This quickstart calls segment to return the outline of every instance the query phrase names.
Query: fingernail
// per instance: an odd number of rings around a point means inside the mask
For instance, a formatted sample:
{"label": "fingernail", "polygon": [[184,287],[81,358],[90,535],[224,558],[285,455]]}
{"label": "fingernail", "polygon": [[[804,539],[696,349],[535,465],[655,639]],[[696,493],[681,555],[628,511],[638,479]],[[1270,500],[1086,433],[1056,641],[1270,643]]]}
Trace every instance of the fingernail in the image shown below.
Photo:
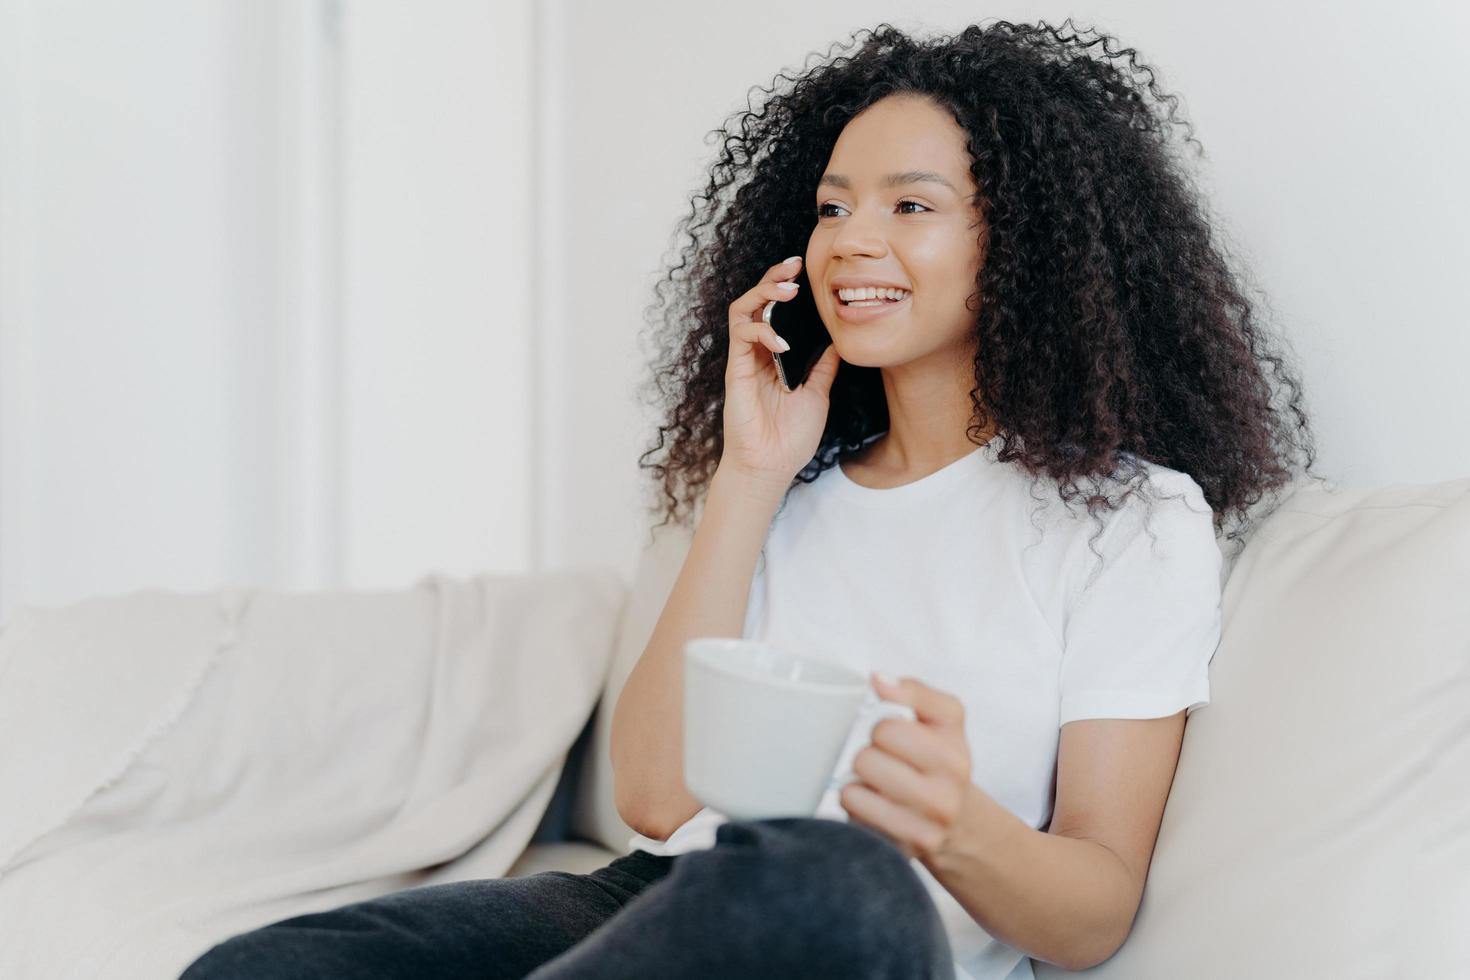
{"label": "fingernail", "polygon": [[794,290],[800,287],[798,283],[786,281],[777,283],[776,287],[785,290]]}
{"label": "fingernail", "polygon": [[800,255],[796,255],[783,260],[783,264],[790,263],[796,261],[802,257]]}
{"label": "fingernail", "polygon": [[790,344],[783,338],[777,335],[776,342],[779,346],[780,352],[786,352],[790,350]]}
{"label": "fingernail", "polygon": [[894,687],[898,686],[898,678],[891,674],[884,672],[875,672],[875,677],[884,685],[890,687]]}

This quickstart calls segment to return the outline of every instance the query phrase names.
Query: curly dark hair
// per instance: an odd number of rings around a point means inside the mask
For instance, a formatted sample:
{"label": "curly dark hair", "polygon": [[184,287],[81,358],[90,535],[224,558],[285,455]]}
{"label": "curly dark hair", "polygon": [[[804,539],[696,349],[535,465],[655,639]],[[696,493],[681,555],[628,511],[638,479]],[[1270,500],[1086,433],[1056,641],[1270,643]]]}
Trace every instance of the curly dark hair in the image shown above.
{"label": "curly dark hair", "polygon": [[[1086,510],[1113,509],[1148,482],[1142,459],[1192,476],[1211,507],[1217,538],[1231,514],[1237,555],[1251,526],[1250,508],[1292,481],[1295,461],[1309,472],[1316,456],[1300,386],[1284,356],[1270,347],[1245,284],[1170,140],[1177,124],[1203,157],[1203,147],[1132,47],[1122,49],[1110,35],[1074,28],[1070,18],[1060,27],[995,22],[920,41],[884,22],[870,32],[858,49],[752,91],[769,96],[709,134],[723,141],[707,185],[678,226],[690,240],[657,285],[649,315],[657,357],[645,386],[663,414],[656,442],[639,459],[659,476],[664,523],[692,515],[721,458],[729,305],[782,256],[802,253],[817,221],[810,199],[844,125],[867,107],[897,92],[929,97],[964,129],[986,238],[979,272],[971,442],[991,425],[1003,441],[996,458],[1053,481],[1064,504],[1083,496],[1076,480],[1089,479]],[[810,482],[888,427],[880,369],[841,362],[830,392],[829,411],[817,453],[791,483]],[[1103,483],[1142,476],[1114,502]]]}

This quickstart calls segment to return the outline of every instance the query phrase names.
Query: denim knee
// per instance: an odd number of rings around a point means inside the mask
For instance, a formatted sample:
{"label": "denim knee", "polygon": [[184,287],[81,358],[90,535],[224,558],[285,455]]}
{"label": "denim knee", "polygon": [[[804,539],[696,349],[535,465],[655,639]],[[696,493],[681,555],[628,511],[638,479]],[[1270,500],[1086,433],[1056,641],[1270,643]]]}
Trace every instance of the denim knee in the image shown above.
{"label": "denim knee", "polygon": [[[720,881],[713,886],[732,889],[748,903],[783,917],[783,929],[799,929],[813,958],[830,964],[846,963],[861,969],[850,976],[952,977],[950,951],[942,920],[924,883],[898,846],[883,834],[860,824],[822,818],[790,818],[729,822],[718,827],[712,856],[722,850],[728,859],[719,867]],[[760,860],[741,860],[744,854],[758,855]]]}
{"label": "denim knee", "polygon": [[716,840],[725,844],[756,847],[772,856],[815,871],[830,871],[835,874],[864,879],[871,877],[889,886],[884,892],[912,892],[915,887],[927,898],[923,884],[898,846],[882,833],[857,823],[823,818],[790,817],[749,821],[730,821],[716,829]]}
{"label": "denim knee", "polygon": [[177,980],[294,980],[320,976],[319,964],[306,963],[297,957],[283,954],[276,934],[267,929],[259,929],[235,935],[211,948],[187,967]]}

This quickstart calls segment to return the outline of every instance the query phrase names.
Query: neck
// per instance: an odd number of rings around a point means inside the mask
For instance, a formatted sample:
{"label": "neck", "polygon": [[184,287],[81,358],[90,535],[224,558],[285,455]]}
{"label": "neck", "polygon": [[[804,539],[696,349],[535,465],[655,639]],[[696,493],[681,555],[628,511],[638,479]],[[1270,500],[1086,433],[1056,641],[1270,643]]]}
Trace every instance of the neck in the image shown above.
{"label": "neck", "polygon": [[974,408],[969,393],[974,384],[972,359],[953,358],[946,369],[944,379],[937,382],[933,371],[914,364],[882,369],[882,376],[889,417],[889,429],[861,454],[862,464],[896,475],[929,473],[965,456],[994,437],[995,427],[993,422],[979,436],[979,444],[968,437],[968,429],[974,416]]}

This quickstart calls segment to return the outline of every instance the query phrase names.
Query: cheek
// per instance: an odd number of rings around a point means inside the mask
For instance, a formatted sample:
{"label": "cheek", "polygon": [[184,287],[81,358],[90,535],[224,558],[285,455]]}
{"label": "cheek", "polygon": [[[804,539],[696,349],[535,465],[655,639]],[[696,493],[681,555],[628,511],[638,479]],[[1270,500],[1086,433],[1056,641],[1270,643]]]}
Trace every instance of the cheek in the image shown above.
{"label": "cheek", "polygon": [[972,288],[979,265],[979,249],[977,243],[965,235],[948,231],[943,234],[932,234],[908,242],[901,255],[901,262],[918,287],[928,287],[924,290],[928,295],[935,296]]}
{"label": "cheek", "polygon": [[828,258],[826,249],[820,242],[816,241],[814,234],[803,253],[802,270],[805,274],[808,283],[814,285],[826,279]]}

